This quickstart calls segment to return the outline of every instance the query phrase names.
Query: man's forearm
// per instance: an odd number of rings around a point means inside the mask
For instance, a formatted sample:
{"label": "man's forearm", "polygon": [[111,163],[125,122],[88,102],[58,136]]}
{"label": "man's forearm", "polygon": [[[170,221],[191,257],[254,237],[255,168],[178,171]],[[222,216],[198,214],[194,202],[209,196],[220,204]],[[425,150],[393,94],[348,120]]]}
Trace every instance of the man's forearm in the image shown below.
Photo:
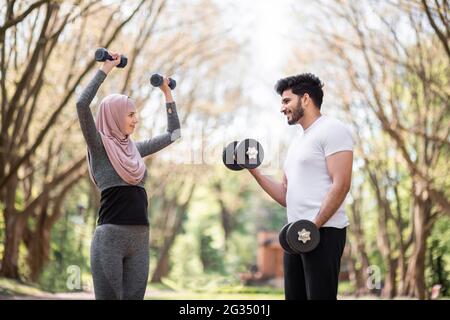
{"label": "man's forearm", "polygon": [[335,213],[344,201],[349,190],[349,188],[342,186],[332,185],[332,186],[326,195],[321,207],[318,215],[314,221],[319,228],[327,222]]}
{"label": "man's forearm", "polygon": [[284,207],[286,207],[286,190],[282,184],[276,181],[272,178],[268,176],[262,175],[258,169],[252,169],[248,171],[254,176],[254,177],[260,186],[265,190],[267,194]]}

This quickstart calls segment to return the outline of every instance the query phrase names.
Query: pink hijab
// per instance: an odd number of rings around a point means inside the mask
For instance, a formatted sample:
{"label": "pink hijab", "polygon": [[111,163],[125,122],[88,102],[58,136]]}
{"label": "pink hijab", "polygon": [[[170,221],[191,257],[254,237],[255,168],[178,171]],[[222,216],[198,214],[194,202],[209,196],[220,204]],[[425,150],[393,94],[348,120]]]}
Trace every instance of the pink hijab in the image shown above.
{"label": "pink hijab", "polygon": [[[113,94],[106,97],[101,101],[99,110],[96,120],[96,127],[99,133],[109,159],[116,172],[123,180],[129,184],[136,185],[141,181],[145,173],[145,165],[142,158],[133,141],[125,133],[126,117],[129,112],[136,112],[135,105],[128,96],[117,94]],[[89,175],[96,185],[92,172],[89,150],[88,151],[87,157],[88,161]]]}

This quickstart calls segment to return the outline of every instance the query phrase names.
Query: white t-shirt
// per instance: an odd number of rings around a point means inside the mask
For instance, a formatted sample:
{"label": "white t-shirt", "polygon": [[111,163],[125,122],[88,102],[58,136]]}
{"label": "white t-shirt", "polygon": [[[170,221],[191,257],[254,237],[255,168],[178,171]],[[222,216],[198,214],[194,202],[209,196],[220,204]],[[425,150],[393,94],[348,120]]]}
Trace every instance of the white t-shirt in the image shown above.
{"label": "white t-shirt", "polygon": [[[319,211],[323,201],[331,186],[332,182],[326,164],[326,157],[340,151],[349,150],[353,150],[353,139],[350,130],[345,124],[338,120],[322,115],[304,131],[295,137],[289,148],[284,165],[284,171],[288,181],[286,199],[288,222],[296,221],[302,219],[313,221]],[[337,211],[323,226],[328,227],[345,228],[349,223],[348,218],[345,212],[344,206],[345,200]]]}

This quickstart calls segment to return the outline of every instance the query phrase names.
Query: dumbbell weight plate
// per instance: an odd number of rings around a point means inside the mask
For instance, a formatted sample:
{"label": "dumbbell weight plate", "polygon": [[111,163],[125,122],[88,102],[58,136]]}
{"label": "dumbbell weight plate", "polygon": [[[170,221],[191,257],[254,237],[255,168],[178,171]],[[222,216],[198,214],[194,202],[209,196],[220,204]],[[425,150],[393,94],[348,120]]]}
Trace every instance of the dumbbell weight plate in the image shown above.
{"label": "dumbbell weight plate", "polygon": [[253,139],[245,139],[239,143],[235,150],[236,156],[236,160],[237,164],[243,168],[249,169],[253,169],[259,166],[262,162],[264,158],[264,151],[261,144],[257,141]]}
{"label": "dumbbell weight plate", "polygon": [[170,78],[169,79],[169,87],[173,90],[175,89],[176,85],[176,81],[174,79]]}
{"label": "dumbbell weight plate", "polygon": [[120,62],[117,66],[117,68],[124,68],[127,64],[128,60],[126,56],[122,55],[121,54],[121,60]]}
{"label": "dumbbell weight plate", "polygon": [[287,231],[291,223],[288,223],[282,228],[279,234],[279,240],[280,244],[284,251],[290,254],[295,254],[297,253],[292,250],[287,242]]}
{"label": "dumbbell weight plate", "polygon": [[320,234],[318,229],[314,223],[310,221],[306,220],[300,220],[294,222],[288,227],[286,240],[290,248],[294,251],[298,253],[306,253],[311,251],[316,248],[320,241]]}
{"label": "dumbbell weight plate", "polygon": [[158,87],[162,84],[163,78],[158,74],[153,74],[150,78],[150,82],[152,86],[157,87]]}
{"label": "dumbbell weight plate", "polygon": [[102,48],[100,48],[95,51],[95,60],[98,61],[105,61],[107,57],[108,53],[107,53],[106,49]]}
{"label": "dumbbell weight plate", "polygon": [[223,153],[223,162],[228,169],[235,171],[243,170],[243,168],[237,164],[235,157],[235,149],[238,143],[237,141],[233,141],[224,148]]}

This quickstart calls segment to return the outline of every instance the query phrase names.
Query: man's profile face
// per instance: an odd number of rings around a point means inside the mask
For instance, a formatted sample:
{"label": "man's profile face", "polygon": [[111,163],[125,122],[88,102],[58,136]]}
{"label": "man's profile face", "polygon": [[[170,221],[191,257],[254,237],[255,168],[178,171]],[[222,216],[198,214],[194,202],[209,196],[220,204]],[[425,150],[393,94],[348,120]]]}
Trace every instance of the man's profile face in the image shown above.
{"label": "man's profile face", "polygon": [[299,96],[293,93],[291,89],[283,91],[281,98],[281,107],[280,111],[287,117],[287,121],[289,125],[297,124],[304,114],[304,109],[301,105],[301,100]]}

